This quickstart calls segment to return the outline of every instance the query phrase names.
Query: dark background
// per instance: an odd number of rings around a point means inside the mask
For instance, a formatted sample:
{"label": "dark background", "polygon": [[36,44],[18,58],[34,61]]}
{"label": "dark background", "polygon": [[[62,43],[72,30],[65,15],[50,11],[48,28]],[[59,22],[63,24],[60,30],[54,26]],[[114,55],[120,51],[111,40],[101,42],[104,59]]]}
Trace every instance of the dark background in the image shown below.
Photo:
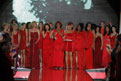
{"label": "dark background", "polygon": [[[90,21],[91,22],[98,24],[101,22],[99,21],[105,21],[107,25],[111,20],[115,25],[119,26],[120,6],[120,0],[92,0],[93,2],[93,7],[89,10],[84,10],[80,5],[76,6],[71,5],[73,6],[67,7],[66,5],[62,4],[53,4],[53,6],[50,6],[49,9],[50,9],[49,14],[46,14],[46,22],[51,22],[55,23],[58,20],[62,21],[62,22],[64,25],[68,23],[66,22],[72,21],[76,25],[79,23],[77,22],[82,22],[86,23]],[[13,10],[12,12],[12,0],[0,0],[0,26],[3,22],[7,22],[9,23],[12,19],[16,19],[17,18],[13,15],[12,14]],[[45,14],[41,14],[43,15],[38,15],[38,17],[40,17]],[[48,0],[48,4],[50,1],[50,4],[52,0]],[[36,4],[35,7],[37,6]],[[75,0],[71,0],[73,1]]]}

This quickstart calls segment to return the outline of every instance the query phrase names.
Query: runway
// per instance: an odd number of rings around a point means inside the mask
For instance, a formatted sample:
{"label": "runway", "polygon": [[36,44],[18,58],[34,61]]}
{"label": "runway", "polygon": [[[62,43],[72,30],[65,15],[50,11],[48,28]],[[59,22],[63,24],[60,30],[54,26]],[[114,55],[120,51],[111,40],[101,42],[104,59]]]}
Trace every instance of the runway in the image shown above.
{"label": "runway", "polygon": [[86,81],[87,78],[93,79],[95,81],[104,81],[106,75],[105,74],[105,69],[103,68],[97,69],[85,70],[87,71],[79,70],[56,70],[48,69],[44,70],[40,69],[34,69],[30,70],[32,69],[22,68],[23,69],[18,68],[16,74],[14,75],[15,81]]}

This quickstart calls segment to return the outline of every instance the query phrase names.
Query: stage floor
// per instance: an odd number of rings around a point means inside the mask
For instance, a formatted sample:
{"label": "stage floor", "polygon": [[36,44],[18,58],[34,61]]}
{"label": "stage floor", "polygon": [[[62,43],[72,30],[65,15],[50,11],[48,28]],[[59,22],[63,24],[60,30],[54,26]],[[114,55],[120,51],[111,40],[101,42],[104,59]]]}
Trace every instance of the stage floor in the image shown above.
{"label": "stage floor", "polygon": [[97,81],[104,81],[105,75],[105,71],[104,73],[105,69],[103,68],[97,69],[85,70],[87,71],[79,70],[54,70],[48,69],[44,70],[40,69],[32,69],[32,70],[24,68],[22,69],[18,68],[20,69],[17,69],[17,71],[14,77],[15,79],[15,81],[94,81],[92,80]]}

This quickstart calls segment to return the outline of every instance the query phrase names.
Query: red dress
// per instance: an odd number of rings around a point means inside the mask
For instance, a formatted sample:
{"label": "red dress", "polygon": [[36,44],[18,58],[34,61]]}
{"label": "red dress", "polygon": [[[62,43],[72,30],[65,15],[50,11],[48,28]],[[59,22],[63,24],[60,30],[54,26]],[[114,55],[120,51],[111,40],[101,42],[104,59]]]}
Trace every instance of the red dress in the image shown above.
{"label": "red dress", "polygon": [[40,64],[39,55],[39,51],[38,44],[39,43],[35,44],[38,39],[38,32],[31,32],[31,39],[30,43],[31,55],[31,67],[34,68],[40,68]]}
{"label": "red dress", "polygon": [[48,68],[50,68],[51,63],[50,58],[51,60],[50,56],[51,58],[50,54],[51,56],[50,51],[50,33],[48,32],[46,36],[43,40],[43,46],[42,57],[43,69]]}
{"label": "red dress", "polygon": [[24,29],[25,30],[20,30],[20,37],[21,35],[20,40],[20,50],[26,49],[26,30]]}
{"label": "red dress", "polygon": [[[85,42],[85,33],[82,31],[78,35],[77,32],[74,37],[75,37],[75,40],[74,40],[74,50],[77,51],[77,58],[78,58],[78,68],[80,68],[80,69],[85,69],[85,48],[86,48],[86,44],[85,44],[86,42]],[[84,43],[85,42],[85,43]]]}
{"label": "red dress", "polygon": [[103,36],[104,32],[104,28],[101,29],[101,33]]}
{"label": "red dress", "polygon": [[42,33],[40,33],[40,37],[39,44],[39,49],[42,49],[43,44],[42,46],[43,43],[43,40]]}
{"label": "red dress", "polygon": [[[56,34],[56,38],[58,39],[54,40],[54,47],[53,60],[53,66],[62,67],[64,67],[64,48],[63,50],[64,46],[64,42],[63,39],[59,33],[55,30],[54,29],[54,33],[58,33]],[[59,31],[62,33],[65,31],[63,30]]]}
{"label": "red dress", "polygon": [[88,48],[86,50],[86,68],[88,69],[92,69],[93,67],[93,51],[92,47],[93,43],[93,33],[91,32],[90,31],[88,35],[87,33],[87,39],[88,37],[87,41],[88,40],[87,44],[88,42]]}
{"label": "red dress", "polygon": [[68,33],[64,34],[65,36],[65,45],[64,48],[65,46],[65,51],[73,52],[74,50],[74,33]]}
{"label": "red dress", "polygon": [[102,60],[102,56],[101,43],[101,37],[99,35],[97,38],[96,36],[95,43],[95,48],[94,55],[94,59],[93,64],[94,62],[94,68],[101,68]]}
{"label": "red dress", "polygon": [[103,46],[102,59],[102,65],[103,67],[107,67],[108,65],[111,61],[111,57],[108,52],[107,49],[107,44],[110,44],[110,39],[108,35],[106,34],[103,38]]}
{"label": "red dress", "polygon": [[113,35],[115,36],[110,37],[110,43],[112,48],[116,47],[115,46],[115,42],[117,35]]}

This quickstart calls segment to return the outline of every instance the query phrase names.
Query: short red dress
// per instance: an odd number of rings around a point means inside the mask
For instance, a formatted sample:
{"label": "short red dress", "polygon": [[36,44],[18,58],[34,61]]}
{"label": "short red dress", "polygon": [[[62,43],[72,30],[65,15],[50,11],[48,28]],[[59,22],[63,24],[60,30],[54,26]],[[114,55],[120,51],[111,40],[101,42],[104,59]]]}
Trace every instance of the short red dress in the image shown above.
{"label": "short red dress", "polygon": [[24,29],[25,30],[20,30],[20,50],[26,49],[26,30]]}
{"label": "short red dress", "polygon": [[65,36],[65,44],[64,48],[65,46],[65,51],[74,52],[74,41],[73,43],[74,39],[74,34],[72,33],[68,33],[64,34]]}

